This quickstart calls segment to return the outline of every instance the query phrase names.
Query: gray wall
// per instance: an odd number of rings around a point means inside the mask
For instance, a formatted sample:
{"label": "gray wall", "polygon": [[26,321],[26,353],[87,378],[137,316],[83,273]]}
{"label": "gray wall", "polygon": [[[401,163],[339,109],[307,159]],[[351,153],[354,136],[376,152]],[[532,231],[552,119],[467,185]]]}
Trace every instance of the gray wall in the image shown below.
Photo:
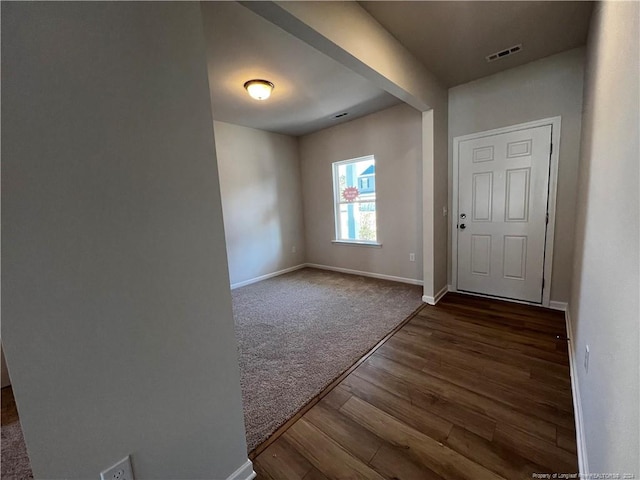
{"label": "gray wall", "polygon": [[37,478],[98,478],[100,471],[131,452],[136,479],[225,478],[247,460],[229,285],[200,8],[197,3],[2,3],[2,223],[2,338],[33,469]]}
{"label": "gray wall", "polygon": [[434,197],[433,204],[433,223],[434,247],[433,251],[434,259],[434,287],[433,291],[434,295],[448,285],[448,251],[450,238],[448,216],[443,216],[443,207],[447,207],[448,212],[449,195],[448,174],[448,143],[447,139],[448,129],[448,100],[445,93],[443,97],[434,108],[434,162],[433,173],[434,177],[433,192]]}
{"label": "gray wall", "polygon": [[305,258],[300,166],[298,155],[298,140],[294,137],[215,121],[214,125],[229,267],[230,281],[235,284],[304,263]]}
{"label": "gray wall", "polygon": [[[640,5],[636,2],[605,2],[595,7],[590,31],[585,82],[584,111],[581,151],[573,283],[570,308],[573,330],[573,341],[590,473],[611,472],[640,474],[639,313],[639,251],[640,247],[639,168],[640,97],[639,72]],[[584,371],[585,344],[590,344],[589,370]]]}
{"label": "gray wall", "polygon": [[[300,150],[306,234],[307,262],[417,280],[422,280],[422,214],[421,201],[422,163],[421,113],[403,104],[327,129],[300,138]],[[376,155],[376,173],[378,240],[384,244],[381,248],[332,244],[335,234],[333,195],[332,162],[369,155]],[[416,262],[409,262],[409,253],[416,253]]]}
{"label": "gray wall", "polygon": [[[451,146],[454,137],[561,115],[561,140],[559,160],[551,300],[567,302],[570,296],[576,200],[578,161],[579,156],[582,103],[582,88],[584,68],[584,47],[552,56],[453,88],[449,90],[449,141]],[[452,165],[452,148],[448,159]]]}

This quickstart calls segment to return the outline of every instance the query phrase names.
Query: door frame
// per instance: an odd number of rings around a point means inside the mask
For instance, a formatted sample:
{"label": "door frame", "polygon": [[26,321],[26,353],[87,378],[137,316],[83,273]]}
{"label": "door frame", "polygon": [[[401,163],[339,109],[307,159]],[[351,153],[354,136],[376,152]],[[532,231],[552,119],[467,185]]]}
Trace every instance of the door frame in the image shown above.
{"label": "door frame", "polygon": [[543,126],[551,125],[551,141],[552,149],[550,157],[549,176],[549,187],[547,205],[547,212],[549,216],[546,232],[544,253],[542,303],[537,303],[493,296],[479,293],[461,292],[485,297],[496,298],[517,303],[523,303],[550,307],[550,300],[555,226],[557,191],[558,164],[560,147],[561,131],[561,117],[557,116],[475,133],[456,137],[453,139],[452,172],[452,186],[451,225],[451,284],[448,291],[457,291],[457,267],[458,215],[459,144],[464,141]]}

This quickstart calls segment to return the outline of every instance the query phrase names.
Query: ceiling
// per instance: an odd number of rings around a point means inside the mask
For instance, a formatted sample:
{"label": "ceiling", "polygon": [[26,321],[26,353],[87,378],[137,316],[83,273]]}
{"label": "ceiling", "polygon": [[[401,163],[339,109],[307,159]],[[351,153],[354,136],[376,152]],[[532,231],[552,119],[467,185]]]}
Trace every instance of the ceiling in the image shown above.
{"label": "ceiling", "polygon": [[[448,87],[458,85],[585,44],[593,2],[563,1],[363,1],[359,4],[365,9],[419,60]],[[485,60],[486,56],[521,43],[523,47],[520,52],[489,63]]]}
{"label": "ceiling", "polygon": [[[396,105],[400,100],[376,87],[369,81],[249,10],[236,2],[203,2],[202,6],[207,44],[208,70],[214,120],[295,136],[309,133]],[[243,86],[246,81],[255,78],[270,80],[275,86],[272,95],[267,101],[257,101],[249,97]],[[337,120],[334,115],[349,112]]]}
{"label": "ceiling", "polygon": [[[207,45],[208,69],[214,119],[259,129],[297,136],[309,133],[357,118],[400,103],[395,97],[378,88],[369,81],[236,2],[202,2],[202,7]],[[361,5],[420,61],[448,87],[458,85],[585,44],[593,2],[526,1],[362,1]],[[243,83],[252,78],[263,78],[275,83],[275,88],[270,99],[262,102],[251,99],[243,88]],[[485,56],[517,44],[523,44],[520,52],[490,63],[485,60]],[[344,112],[349,114],[338,119],[333,116]]]}

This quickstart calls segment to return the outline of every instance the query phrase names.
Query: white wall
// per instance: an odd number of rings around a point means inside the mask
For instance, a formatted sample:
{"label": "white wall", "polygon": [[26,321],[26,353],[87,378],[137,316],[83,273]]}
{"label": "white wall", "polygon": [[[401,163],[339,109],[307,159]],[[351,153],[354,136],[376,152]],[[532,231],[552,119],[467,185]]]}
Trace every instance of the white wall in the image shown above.
{"label": "white wall", "polygon": [[214,125],[229,267],[230,281],[235,284],[301,264],[305,262],[304,232],[298,140],[293,137],[215,121]]}
{"label": "white wall", "polygon": [[[299,138],[306,233],[307,262],[417,280],[422,280],[422,197],[421,192],[422,162],[421,113],[404,104]],[[335,237],[332,168],[333,162],[372,154],[376,157],[376,183],[378,240],[383,244],[382,248],[333,244]],[[416,262],[409,262],[409,253],[416,253]]]}
{"label": "white wall", "polygon": [[136,479],[225,478],[246,461],[246,448],[215,151],[200,9],[198,3],[24,3],[2,3],[2,179],[2,337],[31,463],[37,478],[98,479],[99,472],[130,452]]}
{"label": "white wall", "polygon": [[[578,166],[582,105],[582,88],[584,69],[584,48],[579,48],[549,57],[456,87],[449,89],[449,161],[452,165],[452,141],[455,137],[550,117],[561,116],[561,142],[559,156],[557,199],[551,295],[553,301],[567,302],[570,296]],[[452,187],[452,178],[450,173],[450,190]],[[449,279],[451,266],[449,262]]]}
{"label": "white wall", "polygon": [[[573,343],[586,440],[588,466],[591,473],[613,472],[640,475],[640,386],[639,269],[640,229],[639,186],[640,140],[639,29],[640,5],[636,2],[604,2],[596,6],[590,29],[586,72],[573,282],[570,308],[573,330]],[[584,369],[585,344],[590,344],[589,372]]]}

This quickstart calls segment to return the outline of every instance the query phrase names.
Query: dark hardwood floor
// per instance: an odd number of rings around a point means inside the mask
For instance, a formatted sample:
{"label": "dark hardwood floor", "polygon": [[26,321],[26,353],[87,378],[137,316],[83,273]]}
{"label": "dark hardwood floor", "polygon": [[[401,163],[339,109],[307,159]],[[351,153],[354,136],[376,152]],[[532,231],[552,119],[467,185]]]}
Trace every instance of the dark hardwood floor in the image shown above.
{"label": "dark hardwood floor", "polygon": [[0,395],[1,403],[1,426],[9,425],[18,421],[19,419],[16,404],[14,399],[13,392],[11,386],[2,388]]}
{"label": "dark hardwood floor", "polygon": [[574,420],[566,341],[555,338],[566,334],[563,313],[539,308],[449,293],[437,306],[426,306],[256,457],[253,462],[259,479],[274,480],[303,479],[463,479],[478,480],[487,478],[531,479],[533,473],[577,473],[577,462]]}

